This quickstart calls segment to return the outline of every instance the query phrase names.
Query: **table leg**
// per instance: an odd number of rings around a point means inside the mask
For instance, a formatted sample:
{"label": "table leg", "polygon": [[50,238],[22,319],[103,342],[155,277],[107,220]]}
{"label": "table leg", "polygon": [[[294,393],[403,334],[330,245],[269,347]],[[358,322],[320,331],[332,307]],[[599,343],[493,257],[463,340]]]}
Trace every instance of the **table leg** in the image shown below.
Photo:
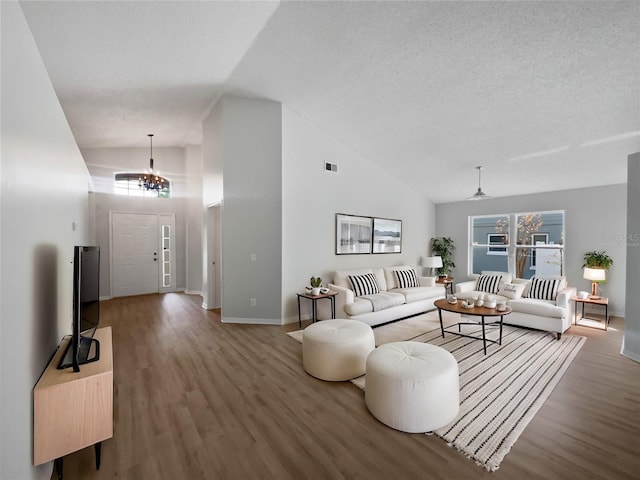
{"label": "table leg", "polygon": [[332,314],[332,319],[335,319],[335,296],[331,296],[333,297],[330,297],[331,302]]}
{"label": "table leg", "polygon": [[609,305],[605,304],[605,331],[607,331],[608,324],[609,322],[608,310],[608,306]]}
{"label": "table leg", "polygon": [[578,302],[576,301],[574,301],[574,325],[577,325],[577,308]]}
{"label": "table leg", "polygon": [[95,460],[96,466],[96,470],[100,470],[101,460],[101,442],[97,442],[94,446],[95,450],[95,456],[96,456]]}
{"label": "table leg", "polygon": [[439,307],[438,311],[439,313],[439,319],[440,323],[441,331],[442,338],[444,338],[444,331],[442,315],[442,311]]}
{"label": "table leg", "polygon": [[63,478],[63,461],[62,457],[61,457],[54,459],[54,468],[56,471],[58,480],[62,480]]}
{"label": "table leg", "polygon": [[502,341],[503,325],[503,317],[501,314],[500,319],[500,333],[499,340],[499,344],[500,346]]}
{"label": "table leg", "polygon": [[316,299],[312,299],[312,323],[315,323],[316,321],[317,314],[316,311]]}
{"label": "table leg", "polygon": [[301,327],[301,308],[300,301],[300,297],[299,295],[297,300],[298,304],[298,310],[299,324],[300,329]]}
{"label": "table leg", "polygon": [[487,351],[486,350],[486,341],[485,324],[485,320],[484,315],[481,316],[482,322],[482,335],[483,343],[484,353],[486,356]]}

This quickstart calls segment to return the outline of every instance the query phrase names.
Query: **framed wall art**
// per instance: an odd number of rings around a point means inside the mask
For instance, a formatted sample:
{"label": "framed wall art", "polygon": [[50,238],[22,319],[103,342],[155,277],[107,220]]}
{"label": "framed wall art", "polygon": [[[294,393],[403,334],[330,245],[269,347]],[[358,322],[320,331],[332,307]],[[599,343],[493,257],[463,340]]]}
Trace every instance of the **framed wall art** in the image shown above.
{"label": "framed wall art", "polygon": [[372,232],[373,220],[371,217],[342,214],[337,213],[336,216],[336,255],[351,254],[370,254],[372,251]]}
{"label": "framed wall art", "polygon": [[373,229],[372,252],[375,253],[401,253],[402,249],[402,224],[401,220],[388,219],[382,218],[373,218]]}

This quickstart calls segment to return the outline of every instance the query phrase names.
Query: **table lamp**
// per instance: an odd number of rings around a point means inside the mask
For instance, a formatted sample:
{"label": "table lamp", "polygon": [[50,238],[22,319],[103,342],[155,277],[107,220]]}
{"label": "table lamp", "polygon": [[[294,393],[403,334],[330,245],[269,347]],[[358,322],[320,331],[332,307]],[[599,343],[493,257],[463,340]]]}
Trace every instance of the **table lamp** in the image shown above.
{"label": "table lamp", "polygon": [[431,270],[431,274],[433,277],[433,270],[436,269],[440,268],[443,266],[442,259],[440,256],[434,256],[430,257],[422,257],[422,266],[426,268],[430,268]]}
{"label": "table lamp", "polygon": [[598,283],[606,280],[606,272],[604,269],[594,268],[584,268],[583,273],[583,278],[592,281],[592,290],[591,294],[589,298],[594,299],[598,299],[602,298],[598,294]]}

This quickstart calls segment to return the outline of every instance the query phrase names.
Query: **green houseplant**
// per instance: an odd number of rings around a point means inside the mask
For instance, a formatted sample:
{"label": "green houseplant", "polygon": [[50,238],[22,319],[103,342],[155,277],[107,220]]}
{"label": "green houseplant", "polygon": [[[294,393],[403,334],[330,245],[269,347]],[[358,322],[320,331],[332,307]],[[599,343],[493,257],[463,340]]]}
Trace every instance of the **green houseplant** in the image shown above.
{"label": "green houseplant", "polygon": [[321,277],[313,277],[313,275],[310,279],[310,283],[311,287],[310,289],[312,295],[319,295],[320,293],[320,288],[322,285],[322,281]]}
{"label": "green houseplant", "polygon": [[456,266],[452,259],[455,248],[454,241],[451,237],[436,237],[431,239],[432,255],[441,257],[442,261],[442,266],[437,271],[439,276],[449,276],[452,270]]}
{"label": "green houseplant", "polygon": [[582,268],[597,268],[607,270],[610,268],[613,263],[612,258],[607,255],[605,251],[589,251],[584,254],[584,263]]}

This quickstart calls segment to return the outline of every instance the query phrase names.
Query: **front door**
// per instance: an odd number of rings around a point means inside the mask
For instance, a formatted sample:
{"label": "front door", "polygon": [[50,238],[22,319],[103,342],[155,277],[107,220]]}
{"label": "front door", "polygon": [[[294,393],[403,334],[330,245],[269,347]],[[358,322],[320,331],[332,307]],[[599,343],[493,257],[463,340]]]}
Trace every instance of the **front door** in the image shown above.
{"label": "front door", "polygon": [[112,213],[112,291],[114,297],[155,293],[159,292],[159,268],[160,262],[158,244],[158,216],[153,214]]}

